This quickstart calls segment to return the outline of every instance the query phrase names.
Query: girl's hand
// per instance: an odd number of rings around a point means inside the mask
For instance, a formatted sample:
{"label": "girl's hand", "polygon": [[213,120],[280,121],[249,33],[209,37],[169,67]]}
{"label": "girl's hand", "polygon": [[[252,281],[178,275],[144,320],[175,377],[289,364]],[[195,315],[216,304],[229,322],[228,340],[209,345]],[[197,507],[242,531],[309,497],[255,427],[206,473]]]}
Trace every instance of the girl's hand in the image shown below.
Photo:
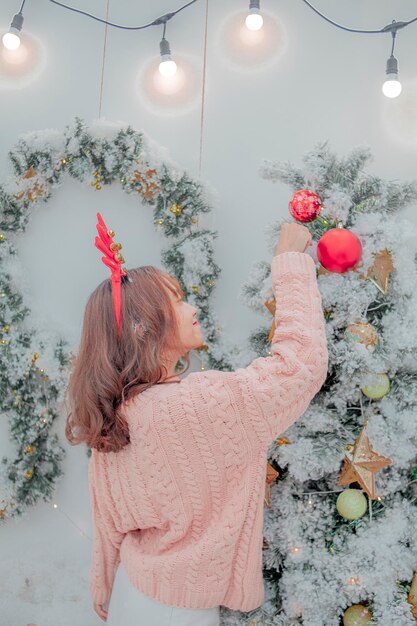
{"label": "girl's hand", "polygon": [[297,223],[285,223],[281,226],[279,238],[275,251],[275,256],[283,252],[293,251],[300,252],[304,252],[308,247],[312,245],[312,237],[310,232],[307,227]]}
{"label": "girl's hand", "polygon": [[94,609],[97,614],[103,621],[107,621],[107,616],[108,612],[103,609],[101,604],[95,603],[94,604]]}

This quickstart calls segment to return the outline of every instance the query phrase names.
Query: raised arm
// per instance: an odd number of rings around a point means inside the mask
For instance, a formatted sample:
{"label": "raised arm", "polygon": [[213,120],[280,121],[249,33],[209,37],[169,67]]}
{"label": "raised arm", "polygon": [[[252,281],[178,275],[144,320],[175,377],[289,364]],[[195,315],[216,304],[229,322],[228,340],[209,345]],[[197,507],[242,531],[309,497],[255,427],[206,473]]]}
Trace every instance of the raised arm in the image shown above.
{"label": "raised arm", "polygon": [[[280,239],[271,265],[272,287],[276,300],[275,323],[276,327],[271,346],[271,356],[257,358],[248,367],[239,369],[229,375],[230,383],[242,400],[238,403],[245,408],[243,419],[250,420],[254,429],[263,441],[270,442],[284,431],[298,418],[304,413],[312,399],[320,389],[326,379],[328,363],[328,353],[321,297],[317,284],[315,265],[313,259],[302,251],[293,251],[286,248],[305,249],[311,241],[295,243],[285,246]],[[285,226],[303,230],[309,232],[306,228],[297,224],[286,224]]]}

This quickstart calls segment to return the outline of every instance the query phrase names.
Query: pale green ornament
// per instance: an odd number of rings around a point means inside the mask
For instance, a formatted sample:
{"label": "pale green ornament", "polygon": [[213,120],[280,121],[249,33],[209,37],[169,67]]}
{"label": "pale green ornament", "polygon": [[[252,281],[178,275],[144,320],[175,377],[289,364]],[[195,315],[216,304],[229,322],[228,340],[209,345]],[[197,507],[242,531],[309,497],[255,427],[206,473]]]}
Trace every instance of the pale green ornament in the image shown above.
{"label": "pale green ornament", "polygon": [[389,392],[390,388],[390,381],[386,373],[379,373],[377,374],[370,374],[367,378],[367,384],[362,387],[361,389],[365,396],[369,398],[374,400],[378,400],[382,398]]}
{"label": "pale green ornament", "polygon": [[343,616],[343,626],[368,626],[371,622],[372,618],[372,614],[368,608],[361,604],[353,605],[346,610]]}
{"label": "pale green ornament", "polygon": [[346,519],[351,520],[356,520],[362,517],[365,513],[367,509],[367,500],[364,494],[360,491],[356,489],[347,489],[340,493],[337,500],[336,506],[340,515]]}

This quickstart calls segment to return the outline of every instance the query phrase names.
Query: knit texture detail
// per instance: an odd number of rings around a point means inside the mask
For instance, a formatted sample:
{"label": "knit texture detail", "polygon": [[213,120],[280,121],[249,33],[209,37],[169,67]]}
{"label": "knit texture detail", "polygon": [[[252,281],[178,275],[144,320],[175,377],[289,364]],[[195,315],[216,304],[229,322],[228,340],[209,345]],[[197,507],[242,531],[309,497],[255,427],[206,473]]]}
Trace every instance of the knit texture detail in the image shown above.
{"label": "knit texture detail", "polygon": [[271,345],[271,356],[257,358],[248,367],[229,372],[213,370],[191,373],[177,384],[154,385],[124,406],[131,442],[119,452],[100,453],[93,448],[88,470],[93,526],[93,544],[89,591],[94,602],[105,604],[109,601],[117,567],[122,562],[131,583],[143,593],[169,606],[200,609],[223,605],[235,610],[250,611],[260,606],[265,598],[262,568],[263,519],[268,445],[303,414],[327,376],[328,356],[321,297],[317,285],[315,263],[305,253],[287,252],[274,257],[271,266],[272,287],[277,302],[275,318],[276,328]]}

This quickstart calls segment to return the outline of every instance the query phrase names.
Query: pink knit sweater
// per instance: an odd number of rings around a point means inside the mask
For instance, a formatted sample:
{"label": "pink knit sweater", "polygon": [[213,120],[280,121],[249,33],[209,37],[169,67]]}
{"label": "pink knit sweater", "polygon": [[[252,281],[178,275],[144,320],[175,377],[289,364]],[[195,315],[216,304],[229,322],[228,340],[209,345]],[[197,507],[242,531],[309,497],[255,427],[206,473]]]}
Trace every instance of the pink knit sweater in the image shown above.
{"label": "pink knit sweater", "polygon": [[94,533],[90,579],[90,592],[94,602],[106,604],[110,597],[116,570],[121,561],[132,584],[143,593],[173,607],[206,608],[222,605],[234,610],[249,611],[259,607],[264,599],[262,564],[263,524],[267,454],[270,443],[303,414],[326,378],[328,358],[323,315],[314,262],[306,253],[286,252],[272,259],[272,286],[277,301],[276,328],[271,347],[272,356],[256,358],[248,367],[229,372],[213,370],[191,373],[176,384],[155,385],[124,406],[132,441],[118,453],[100,453],[93,448],[88,471]]}

